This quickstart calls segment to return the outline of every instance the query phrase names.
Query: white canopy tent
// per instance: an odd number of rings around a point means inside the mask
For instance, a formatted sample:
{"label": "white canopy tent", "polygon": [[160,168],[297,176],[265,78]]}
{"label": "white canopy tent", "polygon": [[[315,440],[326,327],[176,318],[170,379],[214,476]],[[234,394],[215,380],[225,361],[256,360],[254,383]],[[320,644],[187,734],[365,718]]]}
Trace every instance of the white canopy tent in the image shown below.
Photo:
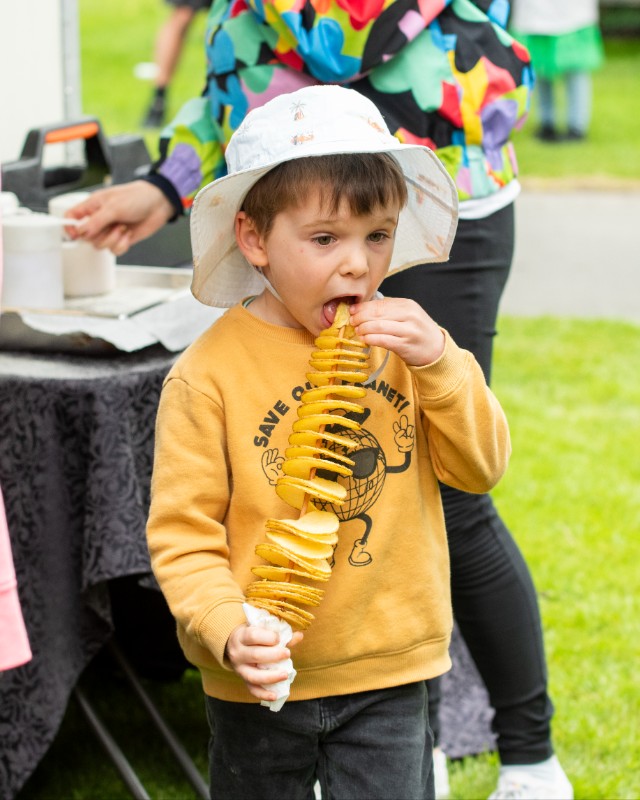
{"label": "white canopy tent", "polygon": [[[88,136],[86,127],[81,133],[73,124],[85,119],[81,99],[79,0],[0,0],[0,164],[3,169],[3,189],[15,193],[22,204],[34,210],[44,211],[51,196],[67,192],[95,188],[103,182],[121,183],[147,171],[152,163],[142,135],[125,133],[107,138],[99,127]],[[191,255],[188,218],[183,217],[130,249],[123,263],[158,266],[184,266],[191,264]],[[31,138],[31,147],[23,158],[23,148],[31,129],[40,133]],[[74,133],[76,138],[64,136],[65,128]],[[62,129],[63,136],[54,135]]]}
{"label": "white canopy tent", "polygon": [[77,0],[1,0],[0,5],[0,161],[11,161],[19,158],[26,134],[30,129],[75,119],[82,115],[79,31]]}

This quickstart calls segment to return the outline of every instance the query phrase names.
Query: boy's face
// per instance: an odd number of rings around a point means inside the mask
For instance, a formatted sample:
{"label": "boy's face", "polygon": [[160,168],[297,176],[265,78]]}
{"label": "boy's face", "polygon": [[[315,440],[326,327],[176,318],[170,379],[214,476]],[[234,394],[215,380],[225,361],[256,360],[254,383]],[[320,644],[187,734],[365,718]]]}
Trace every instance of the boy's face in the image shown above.
{"label": "boy's face", "polygon": [[278,214],[267,238],[255,233],[259,252],[251,256],[245,253],[251,262],[260,267],[282,299],[282,304],[269,292],[265,292],[260,299],[274,322],[295,328],[304,327],[316,336],[332,323],[339,300],[359,302],[372,299],[387,273],[391,259],[400,208],[395,205],[378,209],[367,215],[355,216],[344,202],[335,213],[321,207],[319,192],[312,192],[303,205],[289,208]]}

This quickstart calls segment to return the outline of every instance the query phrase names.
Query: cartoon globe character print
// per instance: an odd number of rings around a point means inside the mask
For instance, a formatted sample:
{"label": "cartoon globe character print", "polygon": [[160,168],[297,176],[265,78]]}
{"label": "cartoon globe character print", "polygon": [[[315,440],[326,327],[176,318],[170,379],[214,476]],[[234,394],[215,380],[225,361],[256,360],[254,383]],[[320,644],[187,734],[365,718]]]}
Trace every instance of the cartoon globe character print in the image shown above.
{"label": "cartoon globe character print", "polygon": [[[343,504],[335,505],[315,499],[314,504],[318,509],[334,511],[341,522],[360,520],[364,527],[362,533],[353,543],[348,560],[351,565],[357,567],[366,566],[372,562],[374,556],[366,549],[373,524],[368,512],[379,498],[388,474],[404,472],[409,467],[415,442],[415,432],[406,415],[402,415],[393,425],[395,443],[399,453],[405,456],[401,464],[389,465],[382,447],[374,435],[363,426],[370,413],[369,408],[358,414],[350,412],[346,416],[359,422],[362,426],[358,431],[337,424],[327,426],[327,431],[335,433],[356,443],[357,447],[353,450],[334,443],[326,443],[326,447],[339,454],[347,456],[354,461],[351,477],[340,477],[331,472],[318,470],[317,475],[328,480],[336,480],[347,488],[347,495]],[[275,448],[263,453],[262,465],[269,482],[275,484],[283,459]]]}

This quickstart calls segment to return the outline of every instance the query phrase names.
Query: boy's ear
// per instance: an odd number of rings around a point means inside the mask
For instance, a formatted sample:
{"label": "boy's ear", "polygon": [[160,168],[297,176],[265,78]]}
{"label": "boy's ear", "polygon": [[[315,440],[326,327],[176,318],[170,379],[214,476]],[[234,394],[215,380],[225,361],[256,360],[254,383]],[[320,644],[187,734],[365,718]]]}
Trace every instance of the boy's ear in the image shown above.
{"label": "boy's ear", "polygon": [[257,230],[252,219],[247,216],[246,212],[241,211],[237,213],[235,221],[235,234],[237,243],[240,250],[249,263],[258,267],[263,267],[268,266],[268,260],[263,237]]}

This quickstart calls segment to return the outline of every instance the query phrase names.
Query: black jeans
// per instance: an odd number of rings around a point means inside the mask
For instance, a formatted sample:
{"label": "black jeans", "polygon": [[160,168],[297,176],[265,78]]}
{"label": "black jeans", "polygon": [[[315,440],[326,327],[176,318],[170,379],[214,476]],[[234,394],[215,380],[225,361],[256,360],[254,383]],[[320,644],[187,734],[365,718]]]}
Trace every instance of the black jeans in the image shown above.
{"label": "black jeans", "polygon": [[[553,755],[550,727],[553,707],[547,692],[547,675],[540,616],[535,589],[529,571],[517,545],[498,514],[489,495],[472,495],[441,485],[451,562],[452,602],[456,622],[489,693],[495,712],[493,723],[502,764],[536,763]],[[458,345],[473,352],[489,382],[491,374],[492,349],[499,303],[512,263],[514,240],[514,211],[513,204],[484,219],[460,221],[449,262],[415,267],[387,278],[380,289],[384,295],[414,298],[451,335]],[[437,707],[438,687],[429,682],[431,727],[438,736]]]}
{"label": "black jeans", "polygon": [[212,735],[209,747],[210,787],[212,800],[313,800],[315,779],[319,780],[324,800],[434,800],[434,785],[432,759],[433,740],[428,721],[427,688],[424,681],[394,688],[286,703],[280,711],[274,712],[255,703],[230,703],[206,697],[207,714]]}

